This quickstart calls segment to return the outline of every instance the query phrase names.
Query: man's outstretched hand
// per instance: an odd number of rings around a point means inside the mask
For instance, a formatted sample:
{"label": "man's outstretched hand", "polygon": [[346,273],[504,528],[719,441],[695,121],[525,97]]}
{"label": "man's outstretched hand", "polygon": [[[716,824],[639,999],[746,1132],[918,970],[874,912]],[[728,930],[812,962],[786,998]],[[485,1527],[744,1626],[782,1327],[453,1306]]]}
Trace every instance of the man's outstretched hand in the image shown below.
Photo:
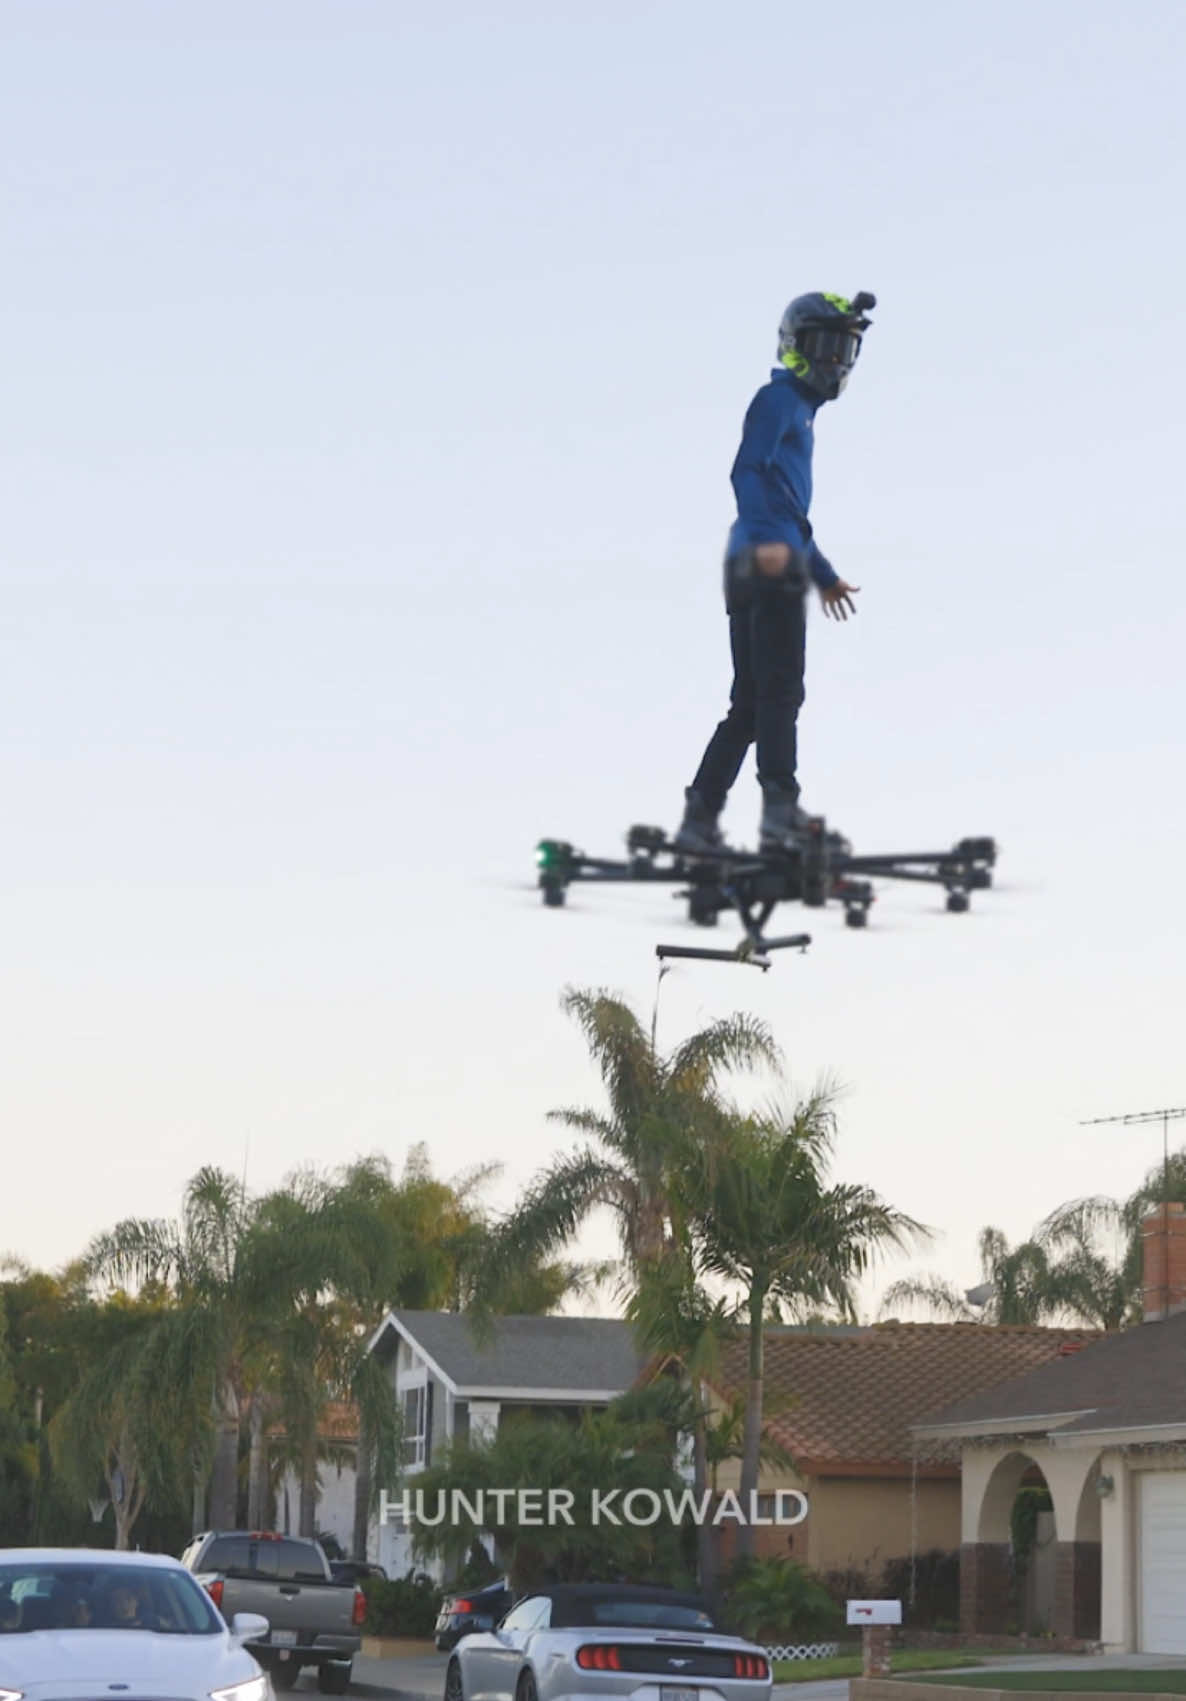
{"label": "man's outstretched hand", "polygon": [[856,608],[851,598],[859,593],[859,587],[852,586],[840,578],[835,584],[820,590],[820,599],[826,616],[833,619],[846,620],[850,614],[856,615]]}

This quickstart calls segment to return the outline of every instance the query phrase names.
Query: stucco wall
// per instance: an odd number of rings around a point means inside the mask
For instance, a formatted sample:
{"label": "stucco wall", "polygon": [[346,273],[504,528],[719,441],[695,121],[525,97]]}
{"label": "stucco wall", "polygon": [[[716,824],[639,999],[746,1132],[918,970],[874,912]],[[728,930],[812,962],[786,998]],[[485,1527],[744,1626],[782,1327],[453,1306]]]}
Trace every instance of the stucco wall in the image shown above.
{"label": "stucco wall", "polygon": [[912,1549],[920,1554],[936,1548],[951,1552],[959,1547],[960,1519],[960,1485],[958,1479],[919,1479],[916,1490],[916,1505],[913,1511],[910,1478],[852,1478],[812,1478],[807,1489],[811,1506],[807,1563],[821,1571],[852,1568],[878,1571],[886,1561],[908,1555]]}
{"label": "stucco wall", "polygon": [[[350,1554],[353,1529],[355,1472],[353,1463],[338,1465],[323,1459],[318,1461],[318,1496],[316,1508],[316,1526],[319,1531],[331,1533],[337,1538],[344,1553]],[[277,1490],[277,1526],[282,1533],[296,1534],[299,1526],[300,1493],[298,1475],[290,1468],[284,1472]]]}
{"label": "stucco wall", "polygon": [[[760,1493],[769,1494],[778,1489],[799,1489],[808,1496],[809,1513],[802,1525],[758,1529],[756,1551],[762,1556],[788,1556],[821,1571],[851,1569],[876,1572],[889,1560],[908,1556],[912,1548],[912,1523],[916,1517],[915,1551],[920,1554],[936,1548],[951,1552],[960,1546],[961,1499],[959,1478],[919,1478],[917,1485],[917,1508],[912,1515],[910,1477],[822,1477],[766,1472],[760,1478]],[[737,1490],[739,1470],[734,1461],[720,1471],[718,1488]],[[732,1552],[732,1529],[725,1524],[724,1551]]]}

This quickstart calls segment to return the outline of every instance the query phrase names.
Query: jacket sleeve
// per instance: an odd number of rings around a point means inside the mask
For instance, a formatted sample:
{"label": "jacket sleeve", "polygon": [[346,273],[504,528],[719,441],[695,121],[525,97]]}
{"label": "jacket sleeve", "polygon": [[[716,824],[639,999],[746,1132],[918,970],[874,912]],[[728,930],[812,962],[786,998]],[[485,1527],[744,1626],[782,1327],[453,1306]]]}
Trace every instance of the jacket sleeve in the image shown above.
{"label": "jacket sleeve", "polygon": [[730,475],[738,509],[753,543],[780,541],[785,529],[771,509],[768,468],[788,422],[787,406],[775,388],[767,387],[755,397],[745,417],[741,443]]}
{"label": "jacket sleeve", "polygon": [[839,582],[839,577],[829,560],[825,557],[813,538],[808,542],[807,551],[808,569],[814,582],[819,589],[826,589]]}

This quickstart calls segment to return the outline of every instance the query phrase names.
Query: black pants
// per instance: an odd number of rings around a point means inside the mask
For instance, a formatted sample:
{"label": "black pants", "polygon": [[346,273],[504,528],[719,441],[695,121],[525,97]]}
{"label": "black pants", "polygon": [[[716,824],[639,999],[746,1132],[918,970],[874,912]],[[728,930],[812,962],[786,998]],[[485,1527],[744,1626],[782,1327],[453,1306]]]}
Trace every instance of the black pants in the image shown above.
{"label": "black pants", "polygon": [[719,813],[738,774],[750,744],[756,743],[758,779],[763,786],[777,786],[798,797],[796,721],[804,696],[806,596],[779,581],[758,579],[741,606],[734,606],[728,617],[734,674],[728,713],[715,730],[691,786],[713,814]]}

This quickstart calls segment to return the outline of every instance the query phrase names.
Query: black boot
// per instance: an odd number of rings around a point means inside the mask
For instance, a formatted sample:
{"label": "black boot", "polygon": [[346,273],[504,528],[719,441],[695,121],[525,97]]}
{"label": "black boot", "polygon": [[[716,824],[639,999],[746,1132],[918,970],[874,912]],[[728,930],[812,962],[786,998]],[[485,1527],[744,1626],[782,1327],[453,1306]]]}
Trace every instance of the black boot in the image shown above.
{"label": "black boot", "polygon": [[676,850],[693,855],[709,855],[727,848],[719,826],[717,817],[694,790],[690,788],[685,791],[686,806],[683,819],[672,842]]}
{"label": "black boot", "polygon": [[759,834],[759,846],[762,851],[795,851],[801,848],[804,839],[818,820],[799,806],[797,792],[781,786],[763,785],[763,804]]}

